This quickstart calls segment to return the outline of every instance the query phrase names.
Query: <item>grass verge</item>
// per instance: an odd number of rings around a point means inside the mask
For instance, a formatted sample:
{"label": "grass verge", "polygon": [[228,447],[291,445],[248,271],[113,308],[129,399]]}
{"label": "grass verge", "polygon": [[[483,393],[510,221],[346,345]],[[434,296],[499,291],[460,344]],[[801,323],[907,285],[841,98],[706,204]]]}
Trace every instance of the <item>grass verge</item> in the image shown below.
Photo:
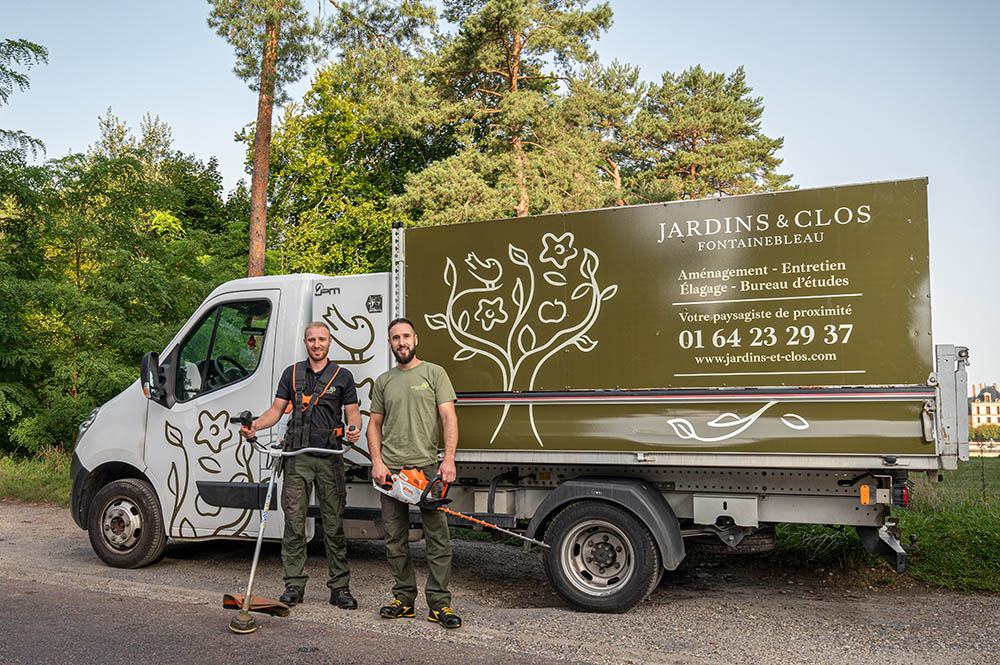
{"label": "grass verge", "polygon": [[71,462],[71,458],[69,454],[56,449],[51,449],[32,457],[24,458],[8,456],[0,456],[0,501],[49,502],[65,506],[69,505],[71,488],[69,475]]}
{"label": "grass verge", "polygon": [[[916,534],[918,550],[909,554],[909,573],[913,578],[936,586],[965,591],[985,591],[1000,592],[1000,459],[974,459],[960,464],[957,471],[944,472],[944,482],[931,484],[924,475],[913,476],[912,501],[910,510],[893,509],[892,515],[898,518],[904,544],[909,544],[909,534]],[[834,529],[821,526],[782,524],[777,527],[778,544],[775,550],[763,556],[778,565],[834,568],[863,566],[884,567],[881,558],[866,553],[854,528]]]}

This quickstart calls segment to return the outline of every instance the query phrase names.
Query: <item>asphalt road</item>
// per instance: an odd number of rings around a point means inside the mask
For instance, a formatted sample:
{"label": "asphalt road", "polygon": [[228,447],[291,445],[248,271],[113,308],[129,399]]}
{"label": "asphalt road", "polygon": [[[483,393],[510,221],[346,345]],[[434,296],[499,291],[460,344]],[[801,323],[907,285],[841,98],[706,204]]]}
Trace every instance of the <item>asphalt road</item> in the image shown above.
{"label": "asphalt road", "polygon": [[[327,604],[325,556],[312,547],[306,569],[310,576],[305,601],[286,618],[260,616],[258,633],[237,637],[226,628],[234,612],[221,609],[222,593],[245,591],[253,542],[170,543],[162,562],[137,570],[107,568],[92,551],[86,533],[76,527],[65,508],[7,502],[0,507],[0,663],[135,663],[186,662],[431,663],[570,663],[667,665],[778,664],[923,665],[1000,663],[1000,595],[965,594],[929,588],[883,568],[847,571],[785,570],[752,557],[684,563],[642,603],[621,616],[573,612],[549,587],[539,555],[496,544],[453,541],[452,603],[466,624],[453,632],[424,620],[426,605],[418,598],[416,619],[386,620],[377,617],[377,607],[390,601],[391,579],[382,542],[349,542],[351,588],[361,607],[348,613]],[[265,543],[254,594],[276,598],[282,591],[279,545]],[[422,544],[413,546],[419,582],[425,578]]]}
{"label": "asphalt road", "polygon": [[[429,663],[436,665],[473,665],[499,663],[541,665],[560,662],[544,658],[512,654],[493,649],[389,635],[309,621],[295,621],[255,614],[259,630],[247,635],[235,635],[227,627],[234,612],[218,608],[87,591],[72,587],[0,579],[0,661],[6,664],[129,665],[140,663],[255,663],[363,665],[407,665]],[[445,630],[429,624],[428,629]]]}

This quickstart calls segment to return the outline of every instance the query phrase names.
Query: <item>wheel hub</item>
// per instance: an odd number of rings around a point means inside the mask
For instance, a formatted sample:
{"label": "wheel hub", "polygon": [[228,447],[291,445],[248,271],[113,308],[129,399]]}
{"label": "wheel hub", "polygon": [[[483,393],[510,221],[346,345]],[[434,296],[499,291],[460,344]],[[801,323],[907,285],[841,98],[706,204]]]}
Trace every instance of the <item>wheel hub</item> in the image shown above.
{"label": "wheel hub", "polygon": [[564,569],[573,585],[589,594],[602,595],[614,592],[628,582],[634,572],[634,554],[626,536],[618,527],[602,520],[588,520],[574,527],[565,539],[561,555],[565,563]]}
{"label": "wheel hub", "polygon": [[102,522],[102,532],[107,543],[118,550],[126,550],[132,548],[138,542],[142,527],[141,514],[135,504],[126,498],[118,498],[110,503],[104,511]]}

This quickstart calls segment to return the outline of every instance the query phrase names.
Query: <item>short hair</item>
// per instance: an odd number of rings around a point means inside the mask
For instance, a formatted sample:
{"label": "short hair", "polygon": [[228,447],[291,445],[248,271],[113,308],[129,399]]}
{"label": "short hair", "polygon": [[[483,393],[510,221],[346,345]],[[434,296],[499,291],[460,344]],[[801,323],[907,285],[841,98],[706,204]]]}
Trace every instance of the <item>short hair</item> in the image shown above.
{"label": "short hair", "polygon": [[325,322],[319,321],[315,321],[308,323],[304,330],[304,339],[308,338],[308,330],[316,328],[323,328],[328,334],[328,336],[332,336],[330,330],[328,326]]}
{"label": "short hair", "polygon": [[388,325],[387,332],[391,332],[391,329],[398,324],[408,324],[416,335],[416,330],[414,324],[408,319],[404,317],[399,317],[392,320]]}

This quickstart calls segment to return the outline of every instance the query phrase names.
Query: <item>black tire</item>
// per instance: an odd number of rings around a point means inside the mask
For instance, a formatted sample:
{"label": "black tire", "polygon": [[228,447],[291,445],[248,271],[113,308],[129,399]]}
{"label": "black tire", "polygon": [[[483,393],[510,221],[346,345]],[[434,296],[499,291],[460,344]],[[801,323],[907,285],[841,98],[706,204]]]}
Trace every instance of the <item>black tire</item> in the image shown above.
{"label": "black tire", "polygon": [[149,483],[138,479],[127,478],[114,481],[104,486],[96,495],[91,503],[88,519],[88,532],[92,547],[97,555],[109,566],[120,568],[139,568],[155,562],[161,558],[167,541],[161,512],[155,493]]}
{"label": "black tire", "polygon": [[739,545],[731,547],[714,535],[693,537],[687,540],[686,544],[689,552],[695,552],[717,554],[754,554],[765,553],[776,548],[776,533],[773,526],[764,528],[743,538]]}
{"label": "black tire", "polygon": [[589,612],[620,613],[629,610],[649,595],[659,582],[663,574],[660,554],[650,530],[631,513],[615,505],[599,501],[581,501],[569,505],[556,516],[548,528],[545,540],[551,546],[544,554],[545,571],[552,586],[568,603],[580,610]]}

